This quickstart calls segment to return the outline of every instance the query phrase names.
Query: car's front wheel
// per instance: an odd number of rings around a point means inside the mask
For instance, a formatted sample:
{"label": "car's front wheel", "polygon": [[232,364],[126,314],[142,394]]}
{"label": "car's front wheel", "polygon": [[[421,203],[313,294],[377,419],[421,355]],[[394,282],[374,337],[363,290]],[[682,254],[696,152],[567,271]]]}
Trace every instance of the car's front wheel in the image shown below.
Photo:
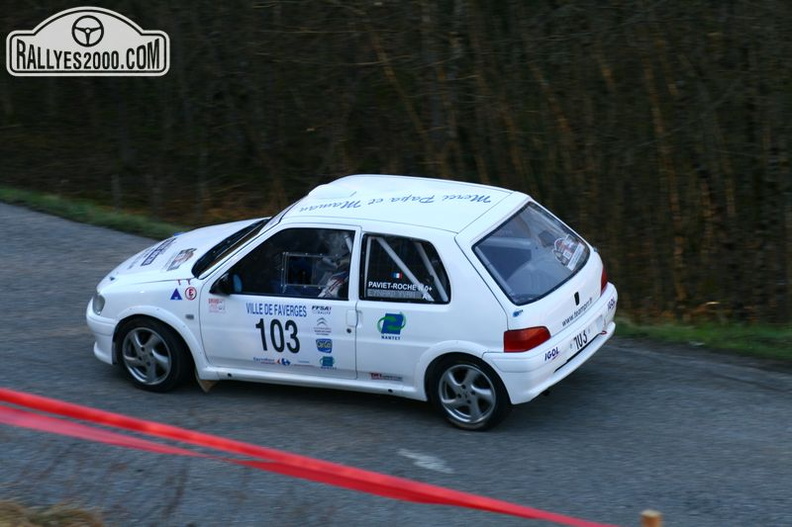
{"label": "car's front wheel", "polygon": [[190,360],[187,349],[182,340],[170,327],[156,320],[144,318],[137,318],[124,323],[118,332],[119,358],[125,372],[136,386],[149,391],[164,392],[171,390],[185,379],[191,370]]}
{"label": "car's front wheel", "polygon": [[451,424],[461,429],[481,431],[491,428],[503,420],[508,414],[511,408],[511,404],[505,388],[496,373],[487,365],[473,358],[454,357],[444,360],[435,367],[430,389],[431,402]]}

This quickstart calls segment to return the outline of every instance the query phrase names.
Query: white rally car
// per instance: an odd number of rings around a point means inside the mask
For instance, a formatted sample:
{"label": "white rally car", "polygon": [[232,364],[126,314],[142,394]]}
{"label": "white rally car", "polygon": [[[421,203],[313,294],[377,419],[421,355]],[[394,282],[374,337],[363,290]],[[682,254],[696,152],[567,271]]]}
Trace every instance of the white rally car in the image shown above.
{"label": "white rally car", "polygon": [[484,430],[503,420],[512,405],[530,401],[582,365],[614,334],[617,291],[608,281],[601,257],[586,241],[526,194],[489,186],[404,176],[354,175],[320,186],[274,217],[200,228],[165,240],[123,262],[100,282],[85,314],[96,339],[94,354],[103,362],[121,365],[135,386],[152,391],[168,391],[194,372],[204,389],[219,380],[239,380],[365,391],[431,401],[450,423],[466,430]]}

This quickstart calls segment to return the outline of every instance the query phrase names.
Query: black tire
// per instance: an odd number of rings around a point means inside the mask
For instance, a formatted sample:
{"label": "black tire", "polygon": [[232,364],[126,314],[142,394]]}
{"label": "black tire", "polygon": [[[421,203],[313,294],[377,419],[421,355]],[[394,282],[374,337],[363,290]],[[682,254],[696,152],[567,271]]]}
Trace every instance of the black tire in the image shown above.
{"label": "black tire", "polygon": [[443,360],[434,367],[429,387],[430,399],[432,403],[442,416],[454,426],[464,430],[479,431],[487,430],[497,425],[509,414],[512,407],[507,391],[497,374],[486,364],[474,358],[456,356]]}
{"label": "black tire", "polygon": [[165,324],[156,320],[147,318],[137,318],[125,322],[117,332],[118,360],[124,371],[135,386],[148,391],[157,392],[168,392],[185,380],[192,370],[192,362],[183,340],[174,330]]}

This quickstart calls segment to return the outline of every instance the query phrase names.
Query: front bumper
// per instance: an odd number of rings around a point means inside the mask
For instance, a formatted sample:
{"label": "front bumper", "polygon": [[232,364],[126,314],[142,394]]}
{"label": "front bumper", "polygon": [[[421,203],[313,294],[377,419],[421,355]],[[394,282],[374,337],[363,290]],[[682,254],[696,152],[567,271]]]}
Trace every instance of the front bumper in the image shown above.
{"label": "front bumper", "polygon": [[95,314],[92,308],[92,302],[89,302],[86,311],[86,318],[87,324],[96,339],[93,348],[94,355],[100,360],[108,364],[113,364],[113,337],[116,325],[116,320],[99,316]]}

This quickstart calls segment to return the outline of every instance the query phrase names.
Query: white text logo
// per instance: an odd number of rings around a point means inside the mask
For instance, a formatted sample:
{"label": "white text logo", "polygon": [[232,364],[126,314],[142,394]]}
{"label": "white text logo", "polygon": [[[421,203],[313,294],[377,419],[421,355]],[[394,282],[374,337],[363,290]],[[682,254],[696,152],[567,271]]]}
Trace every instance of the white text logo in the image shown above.
{"label": "white text logo", "polygon": [[133,21],[111,10],[95,7],[79,7],[60,12],[45,20],[32,30],[20,30],[11,32],[6,39],[6,63],[8,72],[16,76],[160,76],[166,74],[169,68],[170,42],[167,34],[157,30],[144,31]]}

